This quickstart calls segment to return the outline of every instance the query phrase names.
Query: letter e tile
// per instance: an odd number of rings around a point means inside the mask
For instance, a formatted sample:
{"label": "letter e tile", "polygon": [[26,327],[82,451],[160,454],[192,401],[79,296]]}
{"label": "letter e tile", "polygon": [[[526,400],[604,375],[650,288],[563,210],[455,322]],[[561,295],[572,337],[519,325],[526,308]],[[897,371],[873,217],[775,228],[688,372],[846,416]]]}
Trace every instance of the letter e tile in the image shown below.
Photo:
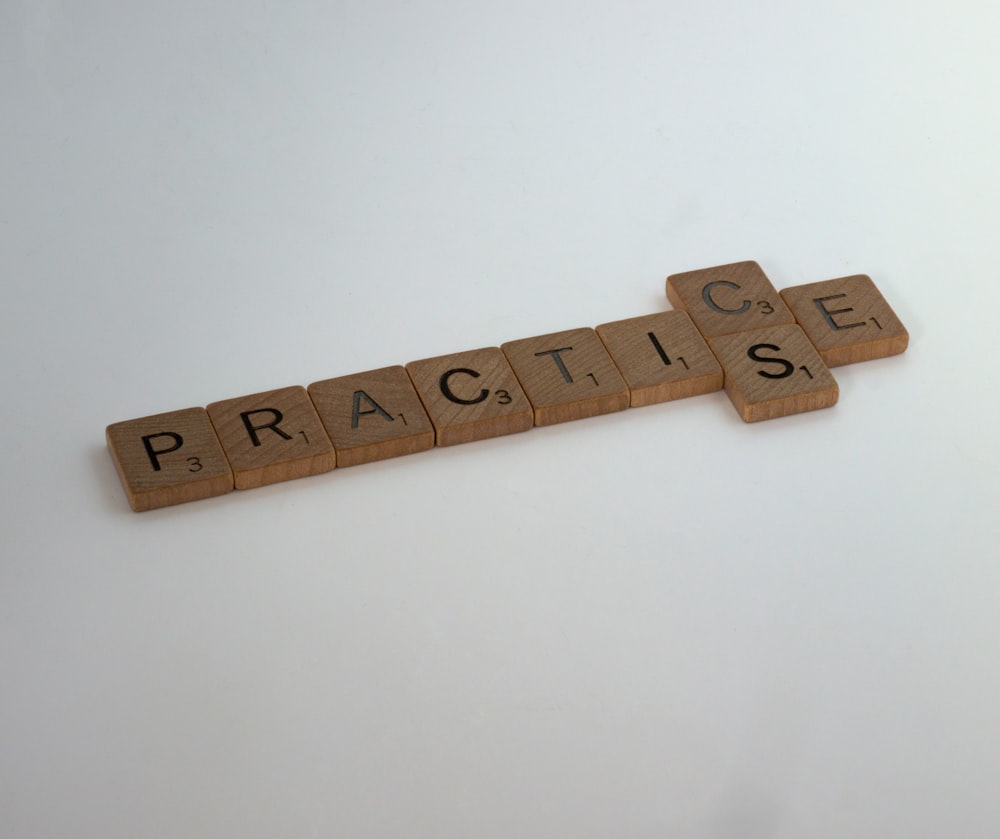
{"label": "letter e tile", "polygon": [[794,323],[794,318],[757,262],[747,261],[671,275],[666,280],[666,295],[674,307],[688,312],[696,326],[706,339],[726,334],[777,325]]}
{"label": "letter e tile", "polygon": [[234,488],[233,474],[205,409],[197,407],[111,424],[106,429],[107,444],[132,510],[139,512],[229,493]]}
{"label": "letter e tile", "polygon": [[579,328],[505,343],[501,347],[523,387],[534,409],[534,424],[539,427],[623,410],[629,406],[629,392],[624,380],[595,331],[589,328]]}
{"label": "letter e tile", "polygon": [[233,470],[236,489],[247,489],[325,472],[335,468],[335,451],[304,387],[294,386],[215,402],[206,407]]}
{"label": "letter e tile", "polygon": [[716,391],[723,387],[723,374],[720,365],[686,312],[674,310],[652,314],[600,325],[595,329],[628,385],[631,407],[639,407]]}
{"label": "letter e tile", "polygon": [[415,361],[406,364],[406,369],[434,426],[437,446],[456,445],[527,430],[533,427],[531,405],[500,348],[490,347]]}
{"label": "letter e tile", "polygon": [[336,450],[338,467],[350,466],[414,453],[432,448],[435,442],[434,429],[404,367],[399,365],[330,379],[308,385],[308,392]]}
{"label": "letter e tile", "polygon": [[723,367],[726,391],[744,421],[754,422],[832,406],[837,402],[839,391],[837,383],[801,328],[793,324],[731,334],[712,339],[708,342]]}
{"label": "letter e tile", "polygon": [[868,275],[854,275],[846,277],[785,288],[780,294],[828,367],[876,359],[902,353],[908,346],[908,332]]}

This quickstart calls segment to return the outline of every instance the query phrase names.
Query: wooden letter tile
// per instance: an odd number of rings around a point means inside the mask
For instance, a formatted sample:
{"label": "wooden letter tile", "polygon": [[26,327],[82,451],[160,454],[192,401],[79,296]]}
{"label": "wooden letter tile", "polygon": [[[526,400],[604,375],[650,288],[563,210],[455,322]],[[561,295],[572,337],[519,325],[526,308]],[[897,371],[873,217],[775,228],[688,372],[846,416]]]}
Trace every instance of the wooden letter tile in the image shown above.
{"label": "wooden letter tile", "polygon": [[725,374],[725,389],[744,421],[753,422],[832,406],[837,402],[839,391],[837,383],[801,328],[793,324],[737,333],[712,339],[708,342],[721,363]]}
{"label": "wooden letter tile", "polygon": [[132,509],[138,512],[224,494],[232,491],[234,484],[232,471],[205,410],[199,407],[170,412],[108,425],[106,432],[107,444]]}
{"label": "wooden letter tile", "polygon": [[406,369],[435,428],[437,446],[455,445],[527,430],[533,426],[531,405],[500,348],[491,347],[414,361],[406,365]]}
{"label": "wooden letter tile", "polygon": [[828,367],[875,359],[901,353],[907,348],[909,336],[907,331],[868,275],[855,275],[783,289],[780,294]]}
{"label": "wooden letter tile", "polygon": [[246,489],[325,472],[335,468],[335,453],[312,403],[303,387],[295,386],[211,403],[206,407],[233,470],[236,489]]}
{"label": "wooden letter tile", "polygon": [[622,410],[629,405],[628,387],[593,328],[580,328],[505,343],[501,347],[523,387],[534,409],[534,425],[543,426]]}
{"label": "wooden letter tile", "polygon": [[321,381],[309,385],[308,391],[336,451],[338,467],[350,466],[414,453],[432,448],[435,442],[434,429],[404,367],[395,366]]}
{"label": "wooden letter tile", "polygon": [[673,306],[688,312],[697,327],[706,339],[726,334],[777,325],[794,323],[794,318],[770,281],[756,261],[747,261],[671,275],[666,280],[666,294]]}
{"label": "wooden letter tile", "polygon": [[631,407],[639,407],[720,390],[723,386],[723,372],[717,360],[685,311],[667,311],[601,325],[595,329],[628,385]]}

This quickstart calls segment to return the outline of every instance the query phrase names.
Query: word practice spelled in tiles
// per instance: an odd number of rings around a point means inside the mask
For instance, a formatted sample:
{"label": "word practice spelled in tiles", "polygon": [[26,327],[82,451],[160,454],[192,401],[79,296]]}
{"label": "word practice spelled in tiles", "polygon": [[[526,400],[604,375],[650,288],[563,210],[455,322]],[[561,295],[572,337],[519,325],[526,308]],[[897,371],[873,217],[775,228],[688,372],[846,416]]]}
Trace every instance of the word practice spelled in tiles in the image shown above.
{"label": "word practice spelled in tiles", "polygon": [[500,348],[491,347],[409,362],[406,369],[434,426],[437,446],[455,445],[527,430],[533,427],[532,407]]}
{"label": "word practice spelled in tiles", "polygon": [[237,489],[246,489],[331,471],[336,465],[335,453],[306,390],[300,385],[211,403],[206,409],[232,468]]}
{"label": "word practice spelled in tiles", "polygon": [[334,446],[338,467],[351,466],[428,450],[434,446],[435,436],[433,427],[404,367],[399,365],[326,380],[309,385],[308,392]]}
{"label": "word practice spelled in tiles", "polygon": [[675,307],[688,312],[698,329],[706,339],[736,332],[796,322],[793,316],[757,262],[747,261],[671,275],[666,279],[666,296]]}
{"label": "word practice spelled in tiles", "polygon": [[590,328],[580,328],[504,343],[501,347],[534,408],[534,425],[542,426],[619,411],[629,407],[629,397],[626,383],[594,330]]}
{"label": "word practice spelled in tiles", "polygon": [[712,392],[724,387],[744,422],[754,422],[832,406],[838,401],[839,389],[828,367],[903,353],[909,334],[868,276],[858,275],[787,288],[779,294],[756,262],[746,261],[668,276],[665,291],[675,310],[507,342],[501,346],[472,350],[315,382],[306,389],[294,386],[111,425],[107,429],[108,446],[131,507],[141,511],[249,488],[444,446],[466,443],[558,423]]}
{"label": "word practice spelled in tiles", "polygon": [[868,275],[855,275],[792,287],[780,291],[781,296],[827,365],[831,367],[881,358],[901,353],[907,348],[909,337],[905,328]]}
{"label": "word practice spelled in tiles", "polygon": [[632,408],[718,391],[723,388],[723,373],[718,361],[685,311],[667,311],[600,325],[595,329],[628,385]]}
{"label": "word practice spelled in tiles", "polygon": [[839,386],[799,325],[790,324],[736,333],[711,339],[709,344],[721,363],[725,374],[725,389],[744,422],[754,422],[832,406],[838,401]]}
{"label": "word practice spelled in tiles", "polygon": [[233,473],[204,408],[196,407],[113,424],[106,428],[106,437],[109,450],[132,509],[138,512],[224,494],[234,490]]}

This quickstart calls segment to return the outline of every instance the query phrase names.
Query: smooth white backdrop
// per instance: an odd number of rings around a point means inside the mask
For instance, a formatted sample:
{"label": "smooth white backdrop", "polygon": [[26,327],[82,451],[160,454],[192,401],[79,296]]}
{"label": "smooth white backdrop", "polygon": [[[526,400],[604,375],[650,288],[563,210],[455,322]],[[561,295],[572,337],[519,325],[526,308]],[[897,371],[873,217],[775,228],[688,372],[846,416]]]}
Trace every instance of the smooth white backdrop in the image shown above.
{"label": "smooth white backdrop", "polygon": [[[999,205],[997,9],[989,3],[740,3],[147,2],[8,0],[0,5],[0,430],[0,834],[12,837],[706,837],[991,837],[1000,829],[1000,573],[996,238]],[[140,515],[130,513],[102,440],[109,422],[664,309],[667,273],[756,258],[778,287],[868,272],[912,332],[906,355],[835,370],[842,400],[831,410],[744,426],[722,393],[413,456]]]}

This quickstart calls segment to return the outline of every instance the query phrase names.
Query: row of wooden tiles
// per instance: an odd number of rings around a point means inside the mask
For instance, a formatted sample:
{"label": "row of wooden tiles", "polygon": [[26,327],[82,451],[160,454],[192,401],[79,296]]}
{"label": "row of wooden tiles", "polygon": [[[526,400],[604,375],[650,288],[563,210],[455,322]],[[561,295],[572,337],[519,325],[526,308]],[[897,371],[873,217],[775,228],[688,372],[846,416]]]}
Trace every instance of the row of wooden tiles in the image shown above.
{"label": "row of wooden tiles", "polygon": [[224,400],[207,405],[113,424],[107,427],[108,446],[132,508],[141,511],[325,472],[330,470],[568,421],[725,389],[744,420],[749,422],[832,406],[838,399],[838,387],[828,367],[901,353],[909,342],[907,332],[868,276],[856,275],[777,291],[756,262],[745,262],[669,276],[666,294],[676,309],[587,328],[574,329],[351,375]]}

